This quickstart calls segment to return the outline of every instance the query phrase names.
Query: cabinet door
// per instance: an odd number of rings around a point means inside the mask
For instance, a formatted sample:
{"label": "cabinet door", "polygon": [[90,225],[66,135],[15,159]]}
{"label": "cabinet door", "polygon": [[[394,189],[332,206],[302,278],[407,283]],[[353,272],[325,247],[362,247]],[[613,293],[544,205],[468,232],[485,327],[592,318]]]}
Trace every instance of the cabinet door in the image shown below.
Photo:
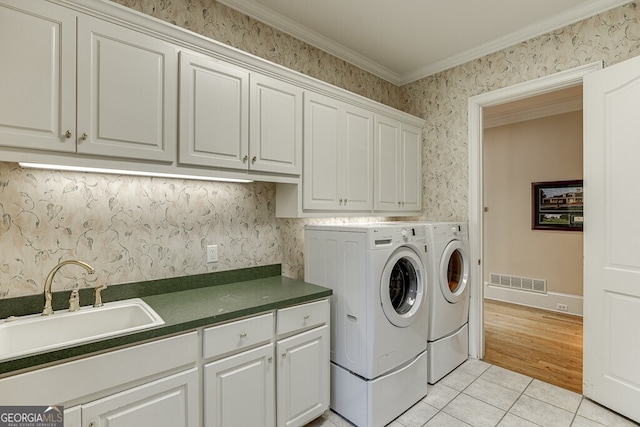
{"label": "cabinet door", "polygon": [[399,195],[400,187],[400,174],[399,170],[400,160],[399,156],[401,151],[400,148],[401,141],[400,130],[400,122],[383,116],[376,116],[375,125],[374,162],[374,209],[391,211],[399,209],[401,203]]}
{"label": "cabinet door", "polygon": [[277,427],[286,427],[301,426],[320,415],[329,407],[329,325],[325,325],[277,342],[278,367],[277,376]]}
{"label": "cabinet door", "polygon": [[340,210],[341,206],[339,190],[340,131],[340,120],[341,114],[339,101],[313,93],[305,93],[304,162],[303,197],[303,210]]}
{"label": "cabinet door", "polygon": [[204,368],[204,427],[248,426],[265,427],[274,426],[274,386],[273,343],[207,364]]}
{"label": "cabinet door", "polygon": [[64,413],[64,427],[82,427],[82,420],[81,416],[82,412],[81,413],[82,407],[78,405],[70,408],[65,408]]}
{"label": "cabinet door", "polygon": [[422,146],[421,129],[411,125],[403,124],[401,128],[401,158],[402,164],[400,169],[401,175],[401,190],[400,195],[401,209],[407,211],[417,211],[421,209],[421,202],[422,180],[421,170],[422,156]]}
{"label": "cabinet door", "polygon": [[344,119],[343,146],[340,162],[342,171],[341,180],[342,186],[343,208],[349,210],[355,210],[370,211],[373,207],[373,136],[374,122],[373,113],[353,106],[345,105]]}
{"label": "cabinet door", "polygon": [[198,372],[195,368],[188,371],[173,375],[96,401],[82,406],[82,415],[83,425],[91,425],[97,427],[138,427],[143,426],[166,427],[195,427],[199,425],[198,407],[199,401],[197,392],[198,388]]}
{"label": "cabinet door", "polygon": [[249,164],[249,169],[255,171],[284,174],[300,175],[302,171],[302,89],[291,84],[253,72],[250,79],[251,91],[251,96]]}
{"label": "cabinet door", "polygon": [[177,124],[177,95],[178,77],[177,48],[173,45],[147,35],[87,16],[81,16],[78,22],[78,92],[77,111],[78,152],[82,153],[170,162],[176,158]]}
{"label": "cabinet door", "polygon": [[62,151],[75,151],[75,83],[76,75],[75,48],[76,38],[75,15],[68,10],[45,2],[26,2],[22,0],[9,0],[0,5],[0,92],[2,100],[0,104],[0,145],[7,146]]}
{"label": "cabinet door", "polygon": [[373,113],[337,100],[314,93],[306,93],[305,98],[304,160],[303,199],[303,210],[347,210],[370,211],[373,206]]}
{"label": "cabinet door", "polygon": [[195,165],[247,170],[248,150],[249,88],[249,73],[213,58],[182,51],[180,55],[180,114],[179,163]]}

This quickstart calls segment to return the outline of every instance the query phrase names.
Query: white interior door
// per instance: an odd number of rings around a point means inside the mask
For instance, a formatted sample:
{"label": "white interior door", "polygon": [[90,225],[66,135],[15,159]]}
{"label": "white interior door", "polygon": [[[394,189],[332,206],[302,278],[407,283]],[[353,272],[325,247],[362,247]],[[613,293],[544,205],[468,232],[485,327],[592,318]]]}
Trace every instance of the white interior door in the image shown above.
{"label": "white interior door", "polygon": [[584,395],[636,421],[640,421],[640,365],[637,358],[640,351],[640,251],[637,246],[640,239],[640,169],[638,165],[640,146],[638,127],[638,112],[640,108],[640,56],[588,75],[584,79],[584,174],[585,204],[584,253]]}

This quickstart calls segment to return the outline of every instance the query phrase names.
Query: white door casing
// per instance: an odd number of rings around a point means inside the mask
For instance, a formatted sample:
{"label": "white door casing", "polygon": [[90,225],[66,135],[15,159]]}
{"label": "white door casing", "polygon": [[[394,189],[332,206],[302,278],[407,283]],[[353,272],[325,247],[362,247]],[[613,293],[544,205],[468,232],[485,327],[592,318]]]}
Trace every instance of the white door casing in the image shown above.
{"label": "white door casing", "polygon": [[585,190],[584,275],[584,358],[583,395],[637,421],[640,421],[640,367],[637,360],[640,349],[640,252],[637,245],[640,240],[640,189],[637,184],[640,179],[638,132],[637,124],[640,105],[640,58],[636,57],[587,76],[584,80],[584,186]]}
{"label": "white door casing", "polygon": [[497,105],[522,99],[582,84],[584,76],[602,69],[602,62],[595,62],[575,68],[486,93],[469,98],[468,134],[469,154],[469,241],[471,297],[469,319],[469,351],[471,357],[481,359],[484,355],[483,322],[482,304],[483,298],[483,269],[482,260],[483,234],[483,172],[482,168],[483,136],[483,108]]}

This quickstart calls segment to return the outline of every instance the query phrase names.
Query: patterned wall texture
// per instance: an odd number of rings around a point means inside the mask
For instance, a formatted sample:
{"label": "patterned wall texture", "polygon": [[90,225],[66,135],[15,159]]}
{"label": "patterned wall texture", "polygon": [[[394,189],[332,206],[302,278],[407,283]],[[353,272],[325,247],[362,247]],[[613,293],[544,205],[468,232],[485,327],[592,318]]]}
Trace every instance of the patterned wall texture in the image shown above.
{"label": "patterned wall texture", "polygon": [[[0,162],[0,298],[41,293],[47,272],[61,260],[76,259],[87,262],[97,270],[95,275],[87,275],[83,269],[72,265],[59,269],[52,290],[117,284],[279,263],[283,263],[283,272],[290,277],[303,278],[303,233],[305,220],[275,220],[275,185],[268,183],[240,184],[24,169],[15,164]],[[214,243],[219,245],[219,263],[206,263],[205,247]],[[364,220],[353,218],[338,220],[342,222]],[[337,221],[330,218],[315,222]]]}
{"label": "patterned wall texture", "polygon": [[423,167],[423,216],[437,220],[466,220],[468,216],[468,133],[467,118],[469,97],[597,61],[602,61],[605,67],[640,54],[640,12],[637,3],[633,2],[552,32],[404,86],[403,110],[426,119]]}
{"label": "patterned wall texture", "polygon": [[[303,226],[309,222],[330,222],[336,219],[309,220],[275,219],[275,184],[233,184],[29,170],[7,163],[0,163],[0,298],[41,293],[45,275],[59,260],[75,258],[91,263],[97,269],[97,275],[87,276],[82,269],[70,265],[61,269],[54,284],[55,289],[123,283],[276,263],[282,263],[284,275],[303,279]],[[607,66],[636,55],[640,47],[640,10],[633,3],[399,88],[299,41],[233,11],[212,0],[114,0],[123,5],[190,29],[293,69],[427,119],[423,157],[423,217],[435,220],[466,220],[468,206],[467,99],[471,96],[598,60]],[[205,263],[204,246],[211,243],[220,244],[220,263]],[[336,220],[347,223],[364,219],[352,218]]]}

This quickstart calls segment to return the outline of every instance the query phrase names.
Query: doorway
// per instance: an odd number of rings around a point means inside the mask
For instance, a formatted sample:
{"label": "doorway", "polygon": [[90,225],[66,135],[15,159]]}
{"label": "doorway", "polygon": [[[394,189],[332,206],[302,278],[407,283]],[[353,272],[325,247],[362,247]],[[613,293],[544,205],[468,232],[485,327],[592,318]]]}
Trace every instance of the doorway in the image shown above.
{"label": "doorway", "polygon": [[602,68],[602,64],[597,62],[509,87],[473,97],[469,99],[469,200],[470,252],[474,265],[471,276],[472,281],[477,285],[471,288],[470,324],[470,356],[475,358],[482,359],[484,355],[484,346],[483,313],[484,290],[482,285],[484,276],[483,255],[484,238],[483,203],[483,168],[482,164],[484,124],[484,109],[506,103],[520,100],[576,86],[581,85],[584,76]]}
{"label": "doorway", "polygon": [[581,231],[551,230],[532,230],[532,182],[581,180],[583,172],[582,101],[582,85],[572,87],[483,109],[484,120],[483,157],[484,230],[483,262],[485,361],[580,393],[582,386],[582,288],[583,235]]}

